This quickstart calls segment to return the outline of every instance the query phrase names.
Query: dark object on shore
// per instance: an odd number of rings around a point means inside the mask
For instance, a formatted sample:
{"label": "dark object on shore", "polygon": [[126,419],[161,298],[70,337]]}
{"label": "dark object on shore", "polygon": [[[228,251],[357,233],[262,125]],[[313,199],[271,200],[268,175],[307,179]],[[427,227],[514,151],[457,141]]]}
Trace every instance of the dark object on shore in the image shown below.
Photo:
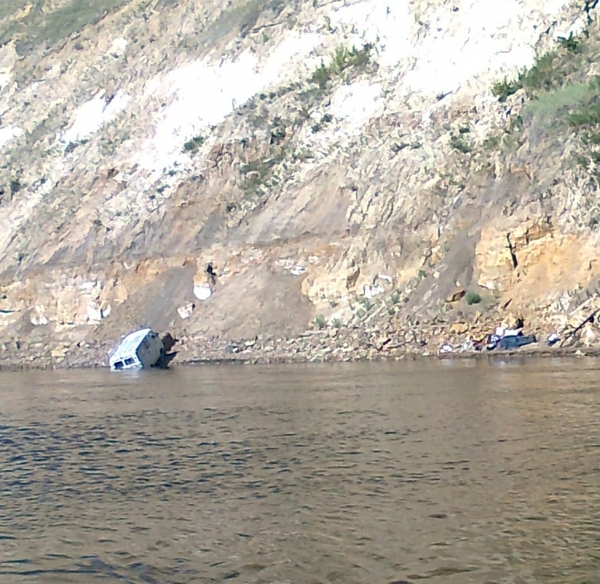
{"label": "dark object on shore", "polygon": [[524,335],[520,335],[512,336],[508,336],[501,339],[497,344],[497,348],[503,350],[509,350],[519,348],[537,342],[537,339],[535,335]]}
{"label": "dark object on shore", "polygon": [[537,339],[535,335],[523,335],[520,331],[519,334],[513,334],[501,337],[497,335],[490,335],[487,340],[486,348],[489,352],[496,349],[503,350],[511,350],[537,342]]}
{"label": "dark object on shore", "polygon": [[178,339],[174,338],[170,333],[166,333],[162,338],[161,340],[163,344],[164,350],[168,353],[178,341]]}
{"label": "dark object on shore", "polygon": [[573,338],[587,323],[593,324],[595,320],[596,315],[600,312],[600,309],[597,309],[589,315],[585,320],[572,331],[567,335],[565,337],[559,346],[562,347],[568,340]]}
{"label": "dark object on shore", "polygon": [[162,369],[167,369],[170,362],[174,359],[177,354],[177,351],[170,351],[178,341],[178,339],[174,338],[170,333],[166,333],[161,340],[163,346],[160,357],[154,367]]}
{"label": "dark object on shore", "polygon": [[212,284],[215,285],[216,283],[217,274],[212,263],[212,262],[207,265],[206,272],[208,274]]}

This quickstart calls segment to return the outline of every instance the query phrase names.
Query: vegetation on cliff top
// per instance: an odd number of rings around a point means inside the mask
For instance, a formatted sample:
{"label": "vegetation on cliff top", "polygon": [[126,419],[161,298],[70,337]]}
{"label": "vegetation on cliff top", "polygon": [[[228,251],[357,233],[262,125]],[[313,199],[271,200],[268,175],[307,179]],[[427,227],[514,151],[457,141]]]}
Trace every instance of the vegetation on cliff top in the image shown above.
{"label": "vegetation on cliff top", "polygon": [[588,31],[587,29],[577,36],[571,35],[567,38],[559,37],[558,47],[539,56],[531,68],[522,70],[515,79],[505,78],[495,83],[492,87],[492,91],[499,101],[504,102],[512,95],[523,89],[530,99],[535,99],[544,93],[554,91],[562,87],[580,74],[592,57]]}
{"label": "vegetation on cliff top", "polygon": [[494,84],[491,90],[500,102],[506,102],[510,97],[522,90],[527,101],[520,113],[507,128],[506,134],[516,136],[522,134],[526,126],[533,124],[553,130],[555,136],[563,135],[572,130],[580,139],[580,144],[586,146],[585,152],[576,153],[576,159],[585,166],[591,160],[597,162],[600,156],[596,149],[600,144],[600,77],[593,74],[593,67],[600,57],[600,44],[587,29],[578,34],[559,38],[555,48],[539,56],[531,68],[521,71],[514,80],[506,78]]}

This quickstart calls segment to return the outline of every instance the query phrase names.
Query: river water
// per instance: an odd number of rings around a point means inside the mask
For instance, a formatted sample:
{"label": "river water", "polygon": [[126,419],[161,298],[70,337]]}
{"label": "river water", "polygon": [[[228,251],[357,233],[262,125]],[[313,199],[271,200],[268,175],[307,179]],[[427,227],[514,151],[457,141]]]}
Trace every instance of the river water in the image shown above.
{"label": "river water", "polygon": [[517,361],[260,366],[208,366],[128,375],[99,371],[0,373],[0,583],[96,583],[185,584],[217,582],[282,584],[428,582],[433,584],[500,583],[597,584],[600,580],[600,360],[528,360]]}

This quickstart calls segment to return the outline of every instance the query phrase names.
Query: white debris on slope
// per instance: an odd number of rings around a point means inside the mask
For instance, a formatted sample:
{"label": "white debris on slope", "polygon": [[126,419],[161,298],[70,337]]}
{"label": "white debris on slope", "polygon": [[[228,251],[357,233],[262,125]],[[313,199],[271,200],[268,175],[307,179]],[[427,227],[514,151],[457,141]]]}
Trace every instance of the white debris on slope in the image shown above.
{"label": "white debris on slope", "polygon": [[369,42],[374,44],[378,63],[383,67],[396,67],[403,78],[399,88],[403,94],[415,92],[432,95],[456,91],[461,85],[483,76],[489,79],[532,65],[535,58],[534,46],[540,37],[539,23],[540,17],[554,17],[570,3],[565,0],[549,0],[532,7],[532,2],[524,0],[505,0],[498,2],[475,0],[460,0],[420,12],[414,0],[397,0],[393,3],[385,0],[363,0],[350,5],[332,8],[330,16],[332,25],[343,27],[349,42],[358,45]]}
{"label": "white debris on slope", "polygon": [[212,291],[211,287],[207,284],[198,284],[194,286],[194,295],[200,300],[204,301],[209,299],[212,295]]}
{"label": "white debris on slope", "polygon": [[60,139],[65,143],[74,143],[88,137],[97,131],[105,124],[111,121],[120,113],[124,110],[130,100],[130,96],[119,91],[117,94],[108,99],[104,97],[104,91],[102,91],[91,100],[80,107],[74,115],[74,120],[71,126]]}
{"label": "white debris on slope", "polygon": [[97,302],[91,301],[88,305],[86,309],[86,313],[85,320],[88,324],[97,324],[110,315],[111,311],[111,306],[109,305],[105,308],[98,306]]}
{"label": "white debris on slope", "polygon": [[[305,128],[302,135],[302,140],[309,144],[317,146],[318,150],[314,153],[318,156],[318,151],[326,152],[335,144],[342,144],[344,140],[356,135],[371,119],[383,113],[385,105],[382,95],[382,87],[378,84],[371,84],[365,80],[360,80],[350,84],[339,86],[332,95],[330,106],[324,111],[333,117],[334,122],[328,125],[324,131],[316,132],[309,127]],[[319,112],[314,119],[318,125],[321,113]]]}
{"label": "white debris on slope", "polygon": [[116,38],[113,42],[109,52],[113,55],[117,56],[121,56],[125,51],[129,42],[123,38]]}
{"label": "white debris on slope", "polygon": [[359,49],[361,43],[372,43],[378,48],[377,62],[382,66],[393,66],[413,51],[413,37],[417,31],[410,0],[396,0],[392,3],[384,0],[366,0],[352,4],[333,8],[330,14],[331,26],[349,28],[355,32],[348,37]]}
{"label": "white debris on slope", "polygon": [[[333,126],[326,130],[338,136],[351,134],[384,110],[384,102],[403,104],[407,96],[415,92],[429,98],[465,87],[472,93],[488,92],[492,81],[503,74],[509,74],[532,64],[535,57],[534,47],[540,36],[539,23],[541,19],[555,16],[569,3],[565,0],[541,0],[533,6],[530,0],[505,0],[495,3],[484,0],[460,0],[435,6],[413,0],[361,0],[341,6],[338,2],[320,12],[330,18],[331,34],[289,32],[264,61],[249,50],[234,59],[224,58],[219,62],[209,58],[187,64],[146,83],[146,97],[163,98],[168,104],[157,117],[154,134],[132,158],[143,169],[160,172],[172,166],[186,166],[190,158],[180,151],[185,141],[205,131],[207,127],[221,123],[231,112],[268,87],[283,84],[288,78],[306,78],[311,70],[321,62],[321,57],[310,57],[316,47],[355,46],[371,43],[374,47],[374,59],[381,68],[379,79],[398,79],[391,96],[376,103],[382,89],[376,83],[339,90],[338,102],[348,96],[349,103],[331,105],[333,110],[357,109],[361,111],[336,116],[343,122],[337,128]],[[316,141],[331,141],[323,132]]]}
{"label": "white debris on slope", "polygon": [[[135,161],[148,170],[161,170],[176,163],[184,164],[189,158],[181,153],[182,144],[210,125],[221,123],[233,110],[270,85],[283,82],[292,74],[297,74],[298,69],[304,66],[310,54],[321,41],[321,36],[315,33],[305,34],[290,33],[277,47],[262,66],[255,54],[245,52],[235,60],[227,60],[217,63],[208,58],[191,63],[172,71],[160,82],[150,81],[150,91],[161,92],[174,97],[173,101],[160,116],[154,136],[144,144]],[[315,58],[315,66],[320,62]]]}
{"label": "white debris on slope", "polygon": [[486,3],[476,2],[459,10],[454,18],[440,9],[429,18],[430,32],[418,48],[418,56],[416,66],[403,80],[410,90],[431,94],[455,91],[464,83],[485,73],[497,74],[502,70],[515,70],[523,66],[531,66],[536,55],[533,46],[540,34],[531,28],[531,35],[526,35],[518,40],[509,38],[504,31],[508,32],[530,10],[517,0],[506,0],[501,3]]}
{"label": "white debris on slope", "polygon": [[21,128],[13,126],[8,126],[0,129],[0,149],[6,145],[11,141],[16,138],[20,137],[25,132]]}
{"label": "white debris on slope", "polygon": [[334,94],[331,100],[330,112],[334,117],[344,120],[343,129],[347,132],[359,129],[373,117],[378,114],[382,113],[384,104],[381,95],[382,90],[381,86],[376,84],[372,85],[365,81],[358,81],[352,84],[340,86]]}

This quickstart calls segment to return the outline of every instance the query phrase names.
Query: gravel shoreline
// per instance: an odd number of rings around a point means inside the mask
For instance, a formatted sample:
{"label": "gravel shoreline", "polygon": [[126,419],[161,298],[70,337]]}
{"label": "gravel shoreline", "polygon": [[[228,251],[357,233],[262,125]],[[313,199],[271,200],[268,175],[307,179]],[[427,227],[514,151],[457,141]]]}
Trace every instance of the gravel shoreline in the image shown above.
{"label": "gravel shoreline", "polygon": [[[246,340],[226,343],[204,339],[183,338],[176,347],[178,354],[170,367],[218,364],[283,364],[398,361],[407,360],[491,360],[499,358],[546,358],[550,357],[573,358],[585,356],[600,357],[600,346],[584,346],[579,344],[567,347],[550,347],[543,343],[533,344],[519,349],[483,351],[469,350],[440,354],[436,346],[409,347],[383,341],[379,345],[370,341],[350,344],[346,338],[324,336],[319,339],[317,335],[310,334],[299,338],[282,340],[274,345],[268,341]],[[54,346],[34,347],[0,352],[0,370],[90,369],[107,368],[109,351],[115,346],[111,343],[87,343],[68,346],[64,344]]]}

